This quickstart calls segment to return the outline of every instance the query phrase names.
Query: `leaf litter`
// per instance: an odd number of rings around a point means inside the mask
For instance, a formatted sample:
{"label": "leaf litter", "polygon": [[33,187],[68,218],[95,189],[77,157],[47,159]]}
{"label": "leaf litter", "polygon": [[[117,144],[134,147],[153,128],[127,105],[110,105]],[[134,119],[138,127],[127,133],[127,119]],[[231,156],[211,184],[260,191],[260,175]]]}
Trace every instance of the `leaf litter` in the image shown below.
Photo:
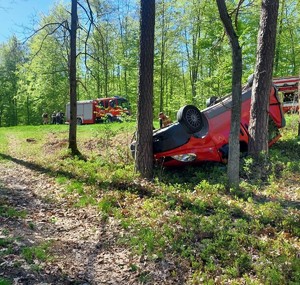
{"label": "leaf litter", "polygon": [[[180,271],[180,265],[171,260],[151,260],[145,255],[139,256],[131,252],[130,247],[117,242],[119,238],[123,233],[124,229],[120,226],[118,221],[112,217],[104,219],[96,208],[91,206],[78,208],[72,206],[72,202],[62,195],[63,191],[62,186],[46,174],[17,163],[10,161],[2,161],[0,165],[0,209],[11,209],[15,210],[15,215],[0,215],[0,278],[12,280],[14,284],[144,284],[184,284],[189,274],[187,270]],[[35,249],[45,246],[46,258],[40,259],[34,251],[30,262],[24,256],[24,249]]]}

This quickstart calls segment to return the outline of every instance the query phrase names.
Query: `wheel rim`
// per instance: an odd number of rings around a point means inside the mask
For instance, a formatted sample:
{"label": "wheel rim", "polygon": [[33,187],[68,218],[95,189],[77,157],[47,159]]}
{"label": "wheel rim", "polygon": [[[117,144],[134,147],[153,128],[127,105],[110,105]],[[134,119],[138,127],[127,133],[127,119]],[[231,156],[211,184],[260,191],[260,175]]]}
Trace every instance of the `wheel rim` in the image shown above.
{"label": "wheel rim", "polygon": [[186,119],[189,125],[195,128],[199,126],[201,123],[201,117],[200,113],[197,110],[191,109],[187,111],[186,115]]}

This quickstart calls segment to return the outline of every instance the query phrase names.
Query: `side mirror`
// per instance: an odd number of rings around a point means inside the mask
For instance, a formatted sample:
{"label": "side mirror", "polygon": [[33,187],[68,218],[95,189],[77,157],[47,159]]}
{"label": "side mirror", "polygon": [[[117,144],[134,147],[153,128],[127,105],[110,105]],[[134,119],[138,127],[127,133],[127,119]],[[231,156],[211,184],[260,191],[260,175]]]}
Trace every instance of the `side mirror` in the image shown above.
{"label": "side mirror", "polygon": [[218,98],[219,97],[214,96],[210,97],[210,98],[206,100],[206,106],[209,107],[215,104]]}
{"label": "side mirror", "polygon": [[252,74],[248,77],[247,82],[248,87],[252,87],[254,79],[254,74]]}

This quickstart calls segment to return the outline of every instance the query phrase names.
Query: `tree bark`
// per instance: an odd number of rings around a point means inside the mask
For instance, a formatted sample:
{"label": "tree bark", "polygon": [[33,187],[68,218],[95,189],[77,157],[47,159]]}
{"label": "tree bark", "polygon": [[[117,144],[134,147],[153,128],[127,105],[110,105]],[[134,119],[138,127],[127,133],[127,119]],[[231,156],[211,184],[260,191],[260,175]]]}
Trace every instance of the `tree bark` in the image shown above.
{"label": "tree bark", "polygon": [[239,44],[238,37],[234,30],[230,16],[228,14],[227,8],[224,0],[216,0],[218,6],[220,17],[222,21],[231,45],[232,51],[232,62],[233,66],[232,71],[232,101],[231,124],[229,142],[229,153],[227,175],[228,173],[229,183],[231,186],[238,187],[239,183],[239,169],[240,147],[239,143],[240,125],[241,108],[242,70],[242,52],[241,48]]}
{"label": "tree bark", "polygon": [[136,170],[143,178],[150,179],[153,177],[153,102],[153,76],[154,54],[154,37],[155,15],[155,0],[141,0],[140,16],[141,14],[140,23],[140,51],[139,74],[139,88],[137,118],[137,133],[136,156],[135,164]]}
{"label": "tree bark", "polygon": [[165,90],[164,85],[165,87],[164,80],[164,70],[165,52],[165,40],[166,42],[165,35],[166,31],[165,30],[165,5],[164,0],[163,0],[161,4],[162,6],[162,21],[161,25],[162,25],[161,45],[161,49],[160,68],[160,98],[159,111],[162,112],[164,111],[164,96]]}
{"label": "tree bark", "polygon": [[[298,119],[298,136],[300,139],[300,80],[299,80],[298,85],[298,112],[299,116]],[[299,79],[300,79],[300,71],[299,73]]]}
{"label": "tree bark", "polygon": [[269,108],[269,94],[271,89],[273,64],[275,52],[276,34],[279,0],[263,0],[261,8],[260,25],[258,36],[258,42],[256,60],[256,64],[252,92],[250,116],[249,133],[250,137],[248,150],[250,155],[257,159],[263,153],[268,154],[268,122],[269,118],[268,114]]}
{"label": "tree bark", "polygon": [[279,70],[279,61],[281,49],[281,38],[283,30],[283,22],[285,10],[285,0],[283,0],[281,4],[281,9],[279,22],[278,29],[277,42],[275,51],[274,66],[274,71],[275,75],[277,75]]}
{"label": "tree bark", "polygon": [[191,101],[192,99],[193,104],[195,104],[195,100],[197,95],[196,84],[197,86],[199,68],[200,52],[200,50],[198,46],[198,41],[201,35],[200,19],[199,15],[196,28],[196,32],[193,34],[192,39],[192,51],[190,52],[188,44],[188,35],[186,30],[185,29],[186,50],[188,60],[189,70],[190,79],[192,92],[192,96]]}
{"label": "tree bark", "polygon": [[76,39],[78,18],[77,11],[77,0],[72,0],[71,15],[71,19],[70,42],[70,57],[69,70],[70,92],[70,114],[69,137],[69,148],[71,151],[72,155],[79,155],[80,153],[77,147],[77,95],[76,88],[77,84],[76,79]]}

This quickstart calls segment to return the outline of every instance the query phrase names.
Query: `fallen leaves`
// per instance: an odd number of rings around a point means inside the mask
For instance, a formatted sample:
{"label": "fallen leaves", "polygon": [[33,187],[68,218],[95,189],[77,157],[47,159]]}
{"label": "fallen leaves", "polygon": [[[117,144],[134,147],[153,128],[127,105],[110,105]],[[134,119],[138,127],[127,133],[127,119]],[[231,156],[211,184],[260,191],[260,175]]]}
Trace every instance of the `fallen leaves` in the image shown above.
{"label": "fallen leaves", "polygon": [[[0,182],[0,205],[13,208],[17,212],[26,211],[26,216],[14,216],[4,217],[0,215],[0,236],[12,241],[5,245],[0,245],[0,276],[13,280],[14,284],[138,284],[151,280],[152,284],[176,284],[175,280],[182,280],[183,276],[177,276],[171,273],[177,271],[173,261],[147,259],[145,256],[141,257],[131,252],[130,247],[118,243],[119,237],[124,235],[124,229],[120,227],[119,222],[111,217],[104,219],[95,207],[72,208],[73,201],[68,199],[68,195],[63,195],[64,190],[62,185],[56,183],[54,178],[49,177],[46,173],[42,173],[17,163],[7,162],[0,164],[1,177]],[[49,251],[49,258],[43,261],[39,260],[34,257],[30,265],[22,256],[22,249],[38,247],[46,242],[50,242]]]}

